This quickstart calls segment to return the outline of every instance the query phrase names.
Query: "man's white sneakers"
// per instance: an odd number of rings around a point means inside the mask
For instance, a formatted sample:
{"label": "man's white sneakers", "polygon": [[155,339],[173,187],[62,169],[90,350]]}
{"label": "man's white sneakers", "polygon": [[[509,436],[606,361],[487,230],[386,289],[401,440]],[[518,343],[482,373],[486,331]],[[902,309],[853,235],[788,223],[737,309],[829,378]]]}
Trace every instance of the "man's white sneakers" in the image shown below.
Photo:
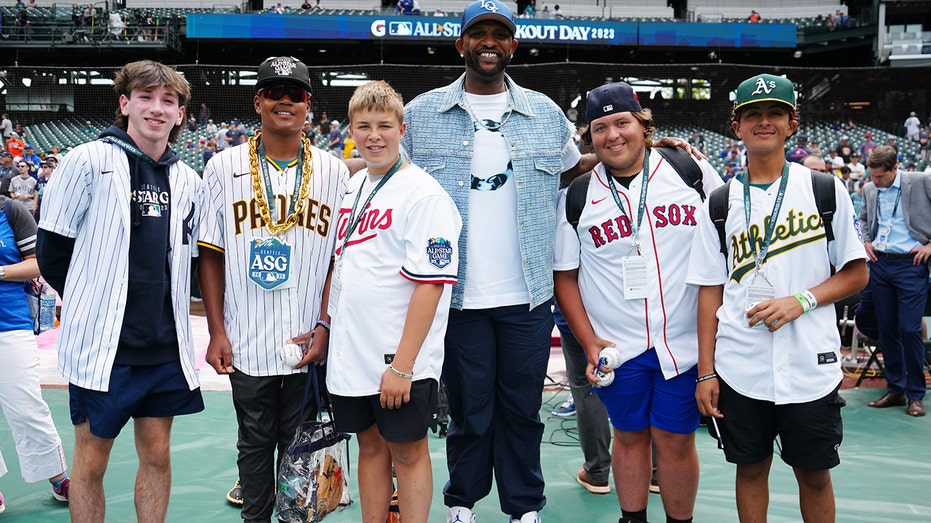
{"label": "man's white sneakers", "polygon": [[476,517],[474,513],[470,509],[459,506],[453,506],[448,509],[446,523],[475,523]]}
{"label": "man's white sneakers", "polygon": [[509,519],[510,523],[541,523],[542,520],[537,511],[532,511],[527,513],[526,513],[519,519],[511,518]]}

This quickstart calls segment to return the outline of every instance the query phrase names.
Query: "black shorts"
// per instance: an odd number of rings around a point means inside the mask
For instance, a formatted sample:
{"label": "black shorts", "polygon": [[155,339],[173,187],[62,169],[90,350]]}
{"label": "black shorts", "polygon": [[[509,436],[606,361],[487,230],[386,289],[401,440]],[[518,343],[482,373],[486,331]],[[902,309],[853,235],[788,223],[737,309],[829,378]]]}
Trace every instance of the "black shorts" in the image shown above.
{"label": "black shorts", "polygon": [[432,378],[412,382],[410,401],[397,409],[387,409],[380,407],[380,394],[358,397],[350,397],[331,394],[333,409],[333,416],[338,432],[362,433],[375,423],[381,435],[387,442],[398,443],[406,443],[418,441],[426,436],[427,429],[435,425],[438,402],[438,382]]}
{"label": "black shorts", "polygon": [[839,386],[822,398],[805,403],[778,405],[769,401],[751,399],[736,392],[723,381],[719,379],[720,387],[719,408],[725,417],[717,421],[724,443],[724,450],[727,461],[736,464],[752,464],[761,462],[773,454],[773,441],[778,433],[782,447],[781,458],[787,464],[795,468],[818,470],[827,470],[840,464],[838,449],[842,441],[843,427],[840,409],[847,404],[838,392]]}

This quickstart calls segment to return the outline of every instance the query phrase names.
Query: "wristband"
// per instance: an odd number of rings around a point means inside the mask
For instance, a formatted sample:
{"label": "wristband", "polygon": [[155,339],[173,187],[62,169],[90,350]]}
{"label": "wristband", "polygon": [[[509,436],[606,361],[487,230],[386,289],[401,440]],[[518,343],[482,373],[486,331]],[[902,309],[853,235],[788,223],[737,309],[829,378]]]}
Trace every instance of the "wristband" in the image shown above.
{"label": "wristband", "polygon": [[716,373],[712,372],[712,373],[699,377],[696,379],[696,383],[698,383],[712,379],[716,379],[718,376]]}
{"label": "wristband", "polygon": [[325,328],[325,330],[329,332],[331,328],[330,324],[327,322],[323,320],[318,320],[315,324],[314,328],[318,327],[316,326],[321,326]]}
{"label": "wristband", "polygon": [[809,303],[809,310],[815,309],[818,304],[816,299],[813,293],[810,290],[806,289],[800,292],[806,299]]}
{"label": "wristband", "polygon": [[803,313],[807,312],[813,308],[807,298],[802,292],[798,292],[793,295],[799,302],[803,309]]}
{"label": "wristband", "polygon": [[410,380],[415,376],[412,374],[404,373],[400,371],[393,367],[393,364],[389,364],[388,367],[394,374],[402,378],[402,379],[406,379]]}

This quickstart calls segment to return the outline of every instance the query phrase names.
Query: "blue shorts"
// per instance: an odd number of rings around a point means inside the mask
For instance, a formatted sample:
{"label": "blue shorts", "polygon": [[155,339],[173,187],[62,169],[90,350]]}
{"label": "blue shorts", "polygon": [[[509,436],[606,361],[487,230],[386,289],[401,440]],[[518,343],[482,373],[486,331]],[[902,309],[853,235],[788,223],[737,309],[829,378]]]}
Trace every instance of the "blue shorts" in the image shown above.
{"label": "blue shorts", "polygon": [[108,392],[96,391],[69,384],[71,419],[75,426],[88,420],[91,433],[100,438],[115,439],[130,418],[149,417],[170,417],[204,411],[204,405],[200,388],[191,391],[178,361],[160,365],[146,366],[128,366],[114,365],[111,373]]}
{"label": "blue shorts", "polygon": [[618,431],[635,432],[654,427],[675,434],[690,434],[698,429],[700,415],[695,397],[697,366],[673,378],[666,380],[661,369],[655,350],[652,348],[615,369],[615,380],[610,386],[596,389],[607,409],[612,424]]}

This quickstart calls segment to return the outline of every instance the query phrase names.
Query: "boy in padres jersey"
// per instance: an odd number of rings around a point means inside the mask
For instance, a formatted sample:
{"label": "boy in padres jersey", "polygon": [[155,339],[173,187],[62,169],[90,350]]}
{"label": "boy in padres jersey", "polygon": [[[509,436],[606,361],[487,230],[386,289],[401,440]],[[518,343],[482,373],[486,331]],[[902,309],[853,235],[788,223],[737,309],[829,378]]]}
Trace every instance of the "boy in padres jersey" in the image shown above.
{"label": "boy in padres jersey", "polygon": [[[565,194],[558,201],[554,272],[556,299],[570,327],[587,354],[587,378],[595,384],[600,349],[615,345],[620,352],[622,365],[614,371],[614,384],[598,389],[614,428],[612,467],[624,523],[645,523],[652,470],[651,446],[656,444],[658,481],[668,522],[691,521],[698,486],[699,466],[694,436],[700,420],[694,397],[698,350],[694,315],[698,290],[685,285],[689,243],[697,227],[695,218],[703,197],[685,182],[659,152],[653,150],[653,122],[650,110],[642,108],[634,90],[624,82],[601,85],[589,93],[586,109],[594,149],[600,163],[595,166],[587,186],[587,197],[576,229],[567,221]],[[708,161],[698,161],[705,190],[712,190],[723,183]]]}
{"label": "boy in padres jersey", "polygon": [[332,395],[335,421],[339,431],[357,433],[359,445],[358,474],[363,521],[385,521],[391,496],[392,462],[397,475],[399,507],[405,522],[426,523],[431,505],[433,480],[426,433],[436,413],[452,284],[457,283],[458,247],[461,219],[455,204],[438,182],[420,168],[400,159],[399,144],[405,129],[402,97],[386,83],[378,80],[358,88],[349,102],[350,132],[367,167],[352,178],[337,221],[336,262],[328,301],[333,320],[327,375],[328,389]]}
{"label": "boy in padres jersey", "polygon": [[115,124],[102,132],[98,140],[78,146],[66,156],[46,187],[39,235],[38,258],[42,274],[63,297],[61,330],[56,343],[60,370],[69,382],[71,415],[75,428],[75,445],[69,506],[73,522],[103,522],[105,506],[103,480],[114,440],[132,416],[139,463],[135,502],[138,521],[165,521],[172,480],[169,447],[172,416],[203,411],[203,403],[195,370],[193,341],[189,321],[191,256],[197,256],[198,212],[202,195],[201,178],[167,146],[178,138],[190,95],[189,84],[175,69],[147,60],[127,64],[116,75],[113,87],[120,99]]}
{"label": "boy in padres jersey", "polygon": [[[308,364],[317,364],[325,358],[329,326],[325,305],[336,218],[348,180],[348,168],[339,160],[311,146],[301,130],[308,113],[311,85],[306,65],[291,56],[266,59],[259,68],[253,107],[262,120],[261,130],[245,144],[229,148],[213,156],[204,173],[206,209],[199,244],[201,248],[200,281],[211,336],[206,358],[218,373],[229,375],[239,428],[238,460],[243,502],[242,520],[268,522],[273,512],[276,472],[275,448],[282,453],[298,425]],[[281,347],[290,341],[306,346],[302,360],[296,364],[285,362]],[[310,397],[306,416],[316,417],[316,402]]]}
{"label": "boy in padres jersey", "polygon": [[736,500],[741,521],[765,521],[768,502],[768,478],[773,456],[773,439],[780,434],[782,460],[793,468],[799,487],[801,515],[806,522],[834,522],[835,506],[830,470],[840,462],[837,451],[842,439],[841,407],[846,403],[837,392],[843,378],[838,355],[840,344],[832,303],[864,288],[868,278],[864,251],[852,205],[842,181],[834,179],[836,210],[832,223],[834,240],[828,242],[813,192],[812,174],[806,167],[785,161],[783,144],[797,131],[796,97],[791,80],[762,73],[746,80],[737,87],[732,129],[747,148],[748,168],[726,187],[729,211],[723,228],[727,255],[722,255],[722,241],[705,205],[701,213],[689,263],[688,283],[699,286],[698,310],[699,358],[696,397],[703,415],[716,417],[727,461],[736,463]]}

